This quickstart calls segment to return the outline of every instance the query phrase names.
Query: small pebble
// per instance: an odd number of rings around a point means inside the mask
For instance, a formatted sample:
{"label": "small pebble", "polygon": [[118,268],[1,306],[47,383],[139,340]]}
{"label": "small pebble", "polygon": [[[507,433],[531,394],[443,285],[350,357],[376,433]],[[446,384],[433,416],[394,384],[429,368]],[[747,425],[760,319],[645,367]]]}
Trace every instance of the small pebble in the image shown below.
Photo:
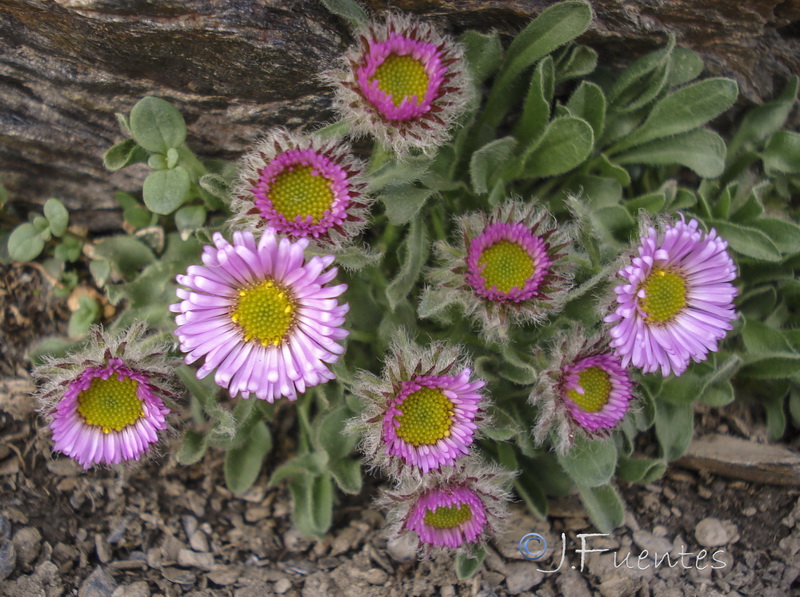
{"label": "small pebble", "polygon": [[27,566],[31,564],[38,554],[41,540],[41,534],[38,529],[31,527],[23,527],[14,534],[12,541],[16,550],[17,560],[22,566]]}
{"label": "small pebble", "polygon": [[195,584],[196,580],[196,575],[192,572],[173,567],[164,567],[161,571],[163,577],[170,582],[176,584],[184,586],[191,586]]}
{"label": "small pebble", "polygon": [[102,566],[98,566],[86,580],[82,584],[78,593],[78,597],[108,597],[114,593],[118,585],[114,579],[104,570]]}
{"label": "small pebble", "polygon": [[117,587],[111,595],[111,597],[150,597],[151,593],[148,583],[145,581],[138,581],[130,584]]}
{"label": "small pebble", "polygon": [[14,545],[9,539],[0,539],[0,580],[5,580],[13,571],[16,565],[17,557]]}
{"label": "small pebble", "polygon": [[202,531],[196,530],[191,536],[189,540],[190,547],[195,551],[200,552],[208,552],[209,548],[208,541],[206,535]]}
{"label": "small pebble", "polygon": [[398,537],[389,540],[387,544],[387,551],[392,558],[401,563],[408,563],[417,559],[417,553],[418,539],[411,533],[407,533]]}
{"label": "small pebble", "polygon": [[209,553],[200,553],[187,549],[182,549],[178,552],[177,561],[178,565],[184,567],[198,568],[203,570],[210,571],[214,568],[214,556]]}
{"label": "small pebble", "polygon": [[82,467],[74,460],[67,458],[62,458],[55,460],[51,460],[47,462],[46,466],[47,470],[57,476],[70,477],[75,477],[80,476],[84,472]]}
{"label": "small pebble", "polygon": [[282,578],[273,585],[273,591],[277,594],[284,594],[290,589],[292,585],[291,581],[286,578]]}
{"label": "small pebble", "polygon": [[697,525],[695,531],[695,537],[700,545],[706,547],[716,547],[725,545],[729,542],[729,537],[728,533],[720,520],[711,516],[700,521]]}

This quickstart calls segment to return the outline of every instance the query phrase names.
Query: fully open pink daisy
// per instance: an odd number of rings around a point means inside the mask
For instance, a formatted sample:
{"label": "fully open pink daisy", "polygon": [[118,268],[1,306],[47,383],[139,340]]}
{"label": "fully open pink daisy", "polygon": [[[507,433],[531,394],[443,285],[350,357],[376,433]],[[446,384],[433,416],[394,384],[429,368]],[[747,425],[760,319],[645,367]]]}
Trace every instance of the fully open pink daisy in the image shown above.
{"label": "fully open pink daisy", "polygon": [[177,396],[171,377],[175,365],[165,356],[166,346],[140,343],[146,328],[139,324],[121,334],[108,334],[96,327],[91,333],[89,346],[81,352],[59,359],[51,359],[35,369],[32,375],[45,383],[37,395],[43,404],[42,410],[50,420],[55,450],[75,459],[86,469],[95,464],[114,464],[130,460],[139,460],[159,438],[158,432],[167,428],[166,417],[170,411],[163,400]]}
{"label": "fully open pink daisy", "polygon": [[603,429],[613,429],[620,422],[627,412],[632,396],[631,392],[632,384],[627,372],[622,366],[618,358],[610,354],[602,354],[583,358],[571,364],[563,369],[562,385],[563,399],[571,416],[576,423],[589,432],[593,433]]}
{"label": "fully open pink daisy", "polygon": [[176,280],[187,288],[177,290],[181,302],[171,305],[171,310],[178,313],[176,333],[188,364],[206,357],[197,374],[201,379],[216,369],[215,380],[218,385],[229,389],[231,395],[255,396],[270,402],[283,396],[293,400],[306,389],[334,378],[327,365],[337,361],[344,349],[339,342],[349,333],[342,328],[349,305],[338,303],[338,297],[347,289],[345,284],[327,286],[337,274],[336,268],[325,269],[333,262],[333,256],[305,258],[306,238],[293,242],[285,238],[279,240],[274,231],[268,228],[257,243],[250,232],[235,232],[233,243],[228,243],[218,232],[214,236],[215,246],[206,246],[202,257],[204,266],[192,266]]}
{"label": "fully open pink daisy", "polygon": [[334,106],[356,134],[372,135],[399,154],[411,148],[431,151],[448,140],[450,127],[463,112],[472,91],[461,46],[429,25],[406,16],[390,14],[382,21],[369,24],[356,31],[357,45],[346,52],[340,69],[324,73],[323,77],[335,86]]}
{"label": "fully open pink daisy", "polygon": [[365,165],[353,156],[349,145],[339,140],[325,140],[313,134],[293,133],[281,128],[272,130],[249,152],[242,158],[240,177],[231,205],[234,214],[233,227],[254,231],[269,228],[293,237],[308,237],[339,245],[357,235],[366,223],[367,200],[364,195],[366,185],[362,172]]}
{"label": "fully open pink daisy", "polygon": [[736,278],[736,268],[727,250],[727,243],[712,230],[707,235],[700,231],[696,219],[687,223],[682,219],[667,227],[660,238],[655,228],[649,227],[631,263],[618,272],[627,282],[616,287],[618,308],[604,320],[615,325],[610,329],[611,343],[625,366],[630,363],[646,372],[660,371],[664,377],[673,372],[678,376],[684,372],[691,360],[698,362],[704,361],[708,353],[716,351],[718,343],[732,327],[731,323],[736,317],[733,300],[737,293],[731,281]]}

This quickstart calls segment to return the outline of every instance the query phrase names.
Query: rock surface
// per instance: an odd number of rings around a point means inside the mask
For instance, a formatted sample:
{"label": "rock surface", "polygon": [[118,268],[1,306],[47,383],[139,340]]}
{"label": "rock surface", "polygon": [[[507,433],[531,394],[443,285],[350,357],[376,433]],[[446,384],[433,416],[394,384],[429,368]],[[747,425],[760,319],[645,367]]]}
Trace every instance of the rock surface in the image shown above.
{"label": "rock surface", "polygon": [[[96,231],[118,227],[119,219],[112,193],[118,189],[138,190],[147,168],[141,167],[110,174],[102,168],[102,153],[123,138],[113,114],[128,111],[143,95],[159,95],[178,105],[189,125],[191,147],[204,158],[235,158],[268,126],[314,124],[330,119],[329,95],[316,76],[349,44],[351,37],[345,22],[332,16],[315,0],[251,2],[234,0],[172,0],[120,3],[113,0],[0,0],[0,178],[15,202],[26,207],[42,204],[50,196],[59,196],[73,212],[73,219]],[[779,0],[749,0],[711,3],[700,0],[632,3],[621,0],[594,0],[595,20],[581,41],[599,50],[603,63],[623,63],[664,43],[667,33],[675,33],[679,44],[697,50],[706,61],[707,73],[735,77],[745,98],[755,102],[774,96],[789,75],[800,71],[800,52],[796,51],[800,4]],[[459,2],[404,0],[393,2],[370,0],[364,3],[377,12],[389,6],[429,18],[456,34],[469,28],[512,34],[552,3],[538,0],[466,0]]]}

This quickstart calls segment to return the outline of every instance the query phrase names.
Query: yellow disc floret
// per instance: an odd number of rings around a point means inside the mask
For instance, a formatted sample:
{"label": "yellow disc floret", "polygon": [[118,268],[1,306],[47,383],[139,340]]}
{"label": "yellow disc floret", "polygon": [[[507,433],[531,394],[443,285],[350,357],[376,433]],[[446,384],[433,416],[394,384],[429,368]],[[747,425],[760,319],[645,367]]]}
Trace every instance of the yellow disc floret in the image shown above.
{"label": "yellow disc floret", "polygon": [[267,280],[259,284],[239,291],[239,296],[234,309],[231,314],[231,320],[243,330],[245,341],[255,341],[260,343],[264,346],[274,345],[279,346],[287,334],[294,321],[295,313],[295,305],[292,298],[285,288],[271,280]]}
{"label": "yellow disc floret", "polygon": [[450,436],[450,429],[453,423],[454,411],[453,403],[438,389],[424,387],[409,395],[398,408],[403,412],[395,418],[399,423],[396,433],[398,437],[416,447],[422,445],[432,445],[442,439]]}
{"label": "yellow disc floret", "polygon": [[495,286],[500,292],[507,293],[514,288],[522,289],[526,282],[534,275],[534,261],[527,251],[517,243],[502,240],[483,250],[478,262],[478,266],[483,268],[482,273],[486,289],[490,290]]}
{"label": "yellow disc floret", "polygon": [[280,173],[270,185],[269,192],[269,198],[275,210],[282,215],[289,221],[295,221],[298,215],[304,220],[310,215],[314,223],[317,223],[331,206],[334,199],[331,180],[320,174],[310,166],[295,166]]}
{"label": "yellow disc floret", "polygon": [[113,431],[119,431],[137,422],[144,414],[142,402],[137,394],[139,382],[133,379],[127,378],[120,379],[116,374],[112,374],[108,379],[96,378],[92,379],[89,388],[80,392],[77,399],[78,404],[77,408],[78,412],[88,425],[99,427],[107,434]]}
{"label": "yellow disc floret", "polygon": [[433,510],[427,510],[424,519],[424,523],[429,526],[439,529],[449,529],[454,528],[468,521],[472,518],[471,507],[467,504],[462,504],[459,506],[440,506]]}
{"label": "yellow disc floret", "polygon": [[608,402],[611,387],[610,377],[608,373],[599,367],[590,367],[578,373],[579,383],[585,393],[580,394],[574,389],[568,391],[567,395],[574,402],[585,412],[594,413],[600,411],[604,405]]}
{"label": "yellow disc floret", "polygon": [[686,282],[679,274],[669,270],[658,268],[654,268],[642,285],[646,296],[640,300],[640,306],[646,315],[649,322],[654,323],[664,323],[676,316],[686,305]]}
{"label": "yellow disc floret", "polygon": [[379,89],[391,97],[395,106],[400,106],[406,98],[416,97],[416,104],[421,105],[428,89],[429,79],[423,64],[419,60],[407,55],[390,54],[376,70],[371,80],[377,80]]}

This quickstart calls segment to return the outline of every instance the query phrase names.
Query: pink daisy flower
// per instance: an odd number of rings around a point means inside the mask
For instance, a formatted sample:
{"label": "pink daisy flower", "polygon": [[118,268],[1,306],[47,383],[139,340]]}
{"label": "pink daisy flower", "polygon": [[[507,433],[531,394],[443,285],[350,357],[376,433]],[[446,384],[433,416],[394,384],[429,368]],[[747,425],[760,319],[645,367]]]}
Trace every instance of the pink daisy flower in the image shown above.
{"label": "pink daisy flower", "polygon": [[733,300],[737,292],[731,281],[736,278],[736,268],[727,250],[727,243],[712,230],[707,235],[700,231],[696,219],[686,223],[682,218],[665,229],[660,239],[654,227],[649,227],[630,264],[618,272],[627,282],[615,288],[618,304],[614,313],[606,317],[604,321],[615,324],[609,332],[613,339],[610,344],[621,358],[624,366],[630,363],[647,373],[660,370],[663,376],[683,374],[691,360],[700,362],[706,359],[708,352],[716,352],[718,342],[724,338],[736,316]]}
{"label": "pink daisy flower", "polygon": [[349,145],[338,140],[325,140],[315,135],[292,133],[279,127],[273,130],[242,158],[239,181],[231,205],[234,214],[233,227],[255,231],[271,228],[288,236],[318,239],[337,246],[351,239],[359,233],[366,223],[368,201],[364,196],[366,185],[363,175],[364,164],[353,156]]}
{"label": "pink daisy flower", "polygon": [[580,359],[563,369],[562,388],[564,402],[573,420],[588,432],[593,433],[603,429],[613,429],[624,418],[632,398],[632,384],[627,372],[622,366],[618,358],[610,354],[601,354]]}
{"label": "pink daisy flower", "polygon": [[109,335],[97,328],[92,330],[90,344],[83,352],[60,359],[51,359],[33,371],[33,376],[46,382],[37,395],[43,404],[43,410],[51,420],[50,425],[53,435],[54,449],[76,460],[86,469],[95,464],[116,464],[123,461],[138,460],[159,440],[158,432],[167,428],[166,417],[170,411],[163,399],[177,396],[170,377],[175,365],[165,359],[166,347],[161,345],[142,348],[140,341],[146,329],[141,323],[121,335]]}
{"label": "pink daisy flower", "polygon": [[428,491],[419,497],[410,512],[404,528],[416,532],[421,542],[436,547],[458,548],[467,543],[475,543],[483,531],[487,521],[487,514],[482,500],[476,492],[464,486],[450,487],[446,486]]}
{"label": "pink daisy flower", "polygon": [[327,269],[335,258],[331,255],[306,259],[304,253],[309,240],[278,239],[273,229],[267,229],[257,244],[251,232],[235,232],[233,243],[228,243],[218,232],[213,236],[214,246],[205,246],[202,258],[204,266],[189,266],[186,275],[177,276],[178,283],[186,287],[177,290],[180,301],[169,308],[178,314],[176,334],[188,364],[206,357],[197,374],[201,379],[216,369],[215,382],[235,396],[241,393],[245,399],[252,395],[270,402],[283,396],[293,401],[308,388],[335,378],[327,366],[338,360],[344,349],[340,343],[349,333],[341,327],[349,307],[338,303],[338,297],[347,289],[345,284],[327,286],[337,274],[336,268]]}
{"label": "pink daisy flower", "polygon": [[369,24],[356,31],[355,36],[359,43],[347,51],[338,70],[323,73],[323,77],[335,87],[334,106],[356,134],[373,135],[384,145],[401,154],[412,148],[431,151],[448,140],[450,128],[464,111],[472,93],[472,89],[461,46],[429,25],[405,16],[390,14],[382,21]]}
{"label": "pink daisy flower", "polygon": [[477,430],[483,422],[483,397],[480,391],[485,385],[485,381],[472,379],[472,371],[463,353],[458,347],[437,343],[423,350],[404,333],[400,333],[392,344],[381,379],[366,371],[361,371],[352,391],[362,401],[361,418],[350,422],[351,430],[364,433],[362,445],[368,464],[385,468],[389,473],[397,475],[404,471],[425,474],[451,464],[469,453]]}

